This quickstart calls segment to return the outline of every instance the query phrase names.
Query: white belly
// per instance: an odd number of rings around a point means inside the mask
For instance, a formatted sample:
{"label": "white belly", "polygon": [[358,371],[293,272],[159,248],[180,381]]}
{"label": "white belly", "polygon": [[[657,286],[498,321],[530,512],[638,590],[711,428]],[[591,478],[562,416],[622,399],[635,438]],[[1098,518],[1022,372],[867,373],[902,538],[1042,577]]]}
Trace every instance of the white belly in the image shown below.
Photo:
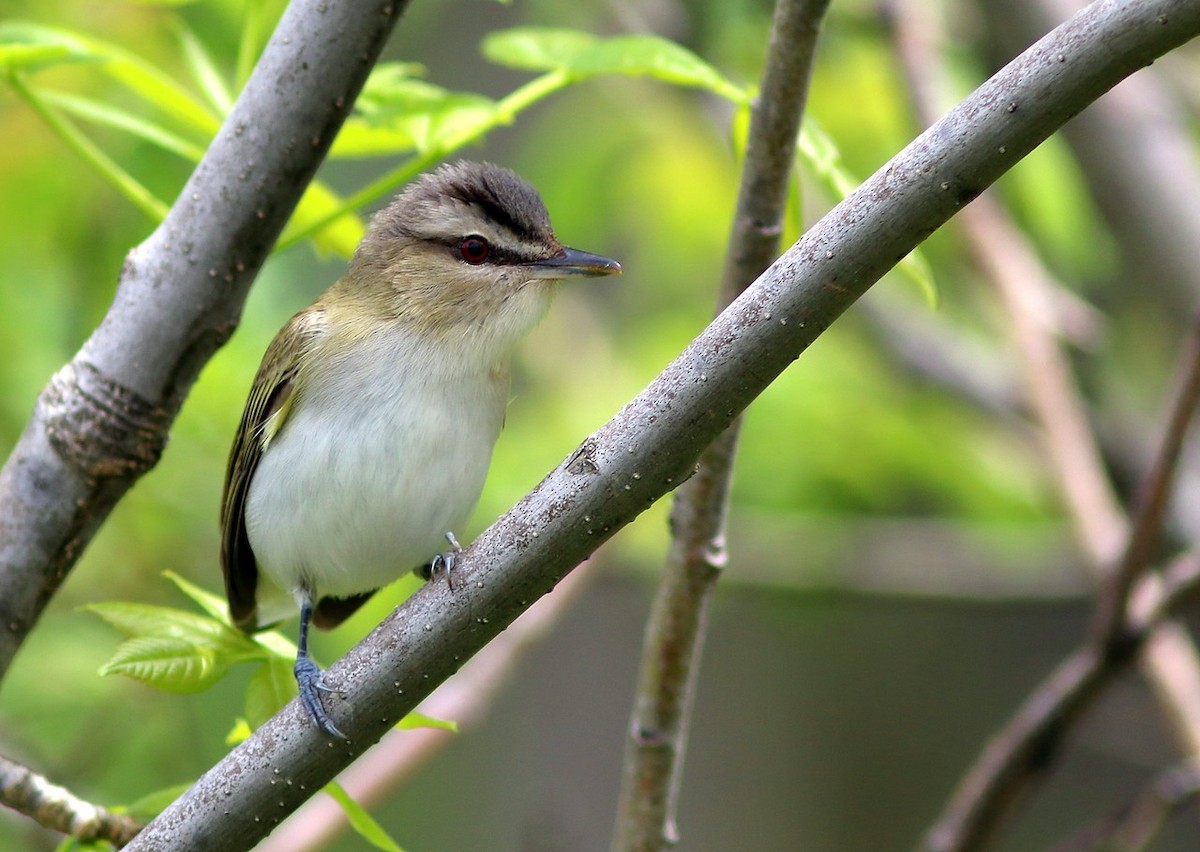
{"label": "white belly", "polygon": [[476,505],[503,420],[507,381],[490,372],[441,378],[426,365],[404,369],[398,351],[366,352],[336,369],[339,374],[305,384],[282,428],[265,450],[250,484],[246,507],[247,533],[260,568],[288,592],[304,586],[319,595],[342,597],[379,588],[446,549],[445,532],[462,528]]}

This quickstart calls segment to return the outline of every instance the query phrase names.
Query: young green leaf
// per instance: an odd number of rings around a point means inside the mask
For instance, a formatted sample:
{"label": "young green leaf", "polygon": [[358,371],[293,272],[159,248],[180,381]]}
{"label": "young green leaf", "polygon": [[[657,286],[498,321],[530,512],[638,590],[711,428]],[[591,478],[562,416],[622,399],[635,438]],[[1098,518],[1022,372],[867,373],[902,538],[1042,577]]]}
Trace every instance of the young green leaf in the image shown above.
{"label": "young green leaf", "polygon": [[21,70],[25,71],[34,70],[73,58],[69,49],[62,45],[11,44],[0,44],[0,70],[11,72]]}
{"label": "young green leaf", "polygon": [[358,101],[357,111],[367,125],[398,132],[411,139],[415,150],[425,151],[451,137],[461,134],[465,126],[467,133],[477,133],[479,128],[490,124],[498,106],[490,99],[474,93],[453,92],[406,75],[410,67],[393,65],[374,78]]}
{"label": "young green leaf", "polygon": [[217,653],[213,648],[197,645],[184,639],[164,636],[140,636],[128,640],[120,644],[112,659],[100,668],[100,675],[123,674],[169,692],[188,694],[204,690],[225,675],[231,662],[228,657]]}
{"label": "young green leaf", "polygon": [[198,605],[213,618],[227,625],[230,623],[226,601],[223,597],[214,594],[192,583],[173,571],[165,570],[162,575],[172,582],[189,598]]}
{"label": "young green leaf", "polygon": [[604,40],[581,52],[575,59],[569,70],[583,75],[616,74],[629,76],[644,75],[672,84],[702,88],[736,103],[743,103],[749,99],[748,90],[735,84],[691,51],[669,40],[650,35],[627,35]]}
{"label": "young green leaf", "polygon": [[345,123],[335,139],[328,155],[330,159],[339,159],[393,156],[414,150],[417,144],[416,140],[408,130],[402,127],[382,126],[372,123],[357,115],[352,115]]}
{"label": "young green leaf", "polygon": [[263,656],[260,646],[240,631],[219,619],[167,607],[129,602],[106,602],[86,605],[84,609],[93,612],[118,629],[132,637],[158,637],[176,639],[196,645],[202,645],[240,659],[255,659]]}
{"label": "young green leaf", "polygon": [[529,27],[492,33],[483,42],[483,53],[489,60],[511,67],[539,71],[562,70],[579,79],[602,75],[649,76],[672,84],[702,88],[736,103],[743,103],[749,100],[748,89],[735,84],[694,53],[672,41],[657,36],[636,34],[603,39],[579,31]]}
{"label": "young green leaf", "polygon": [[424,728],[428,728],[445,730],[455,733],[459,730],[456,722],[452,720],[442,720],[415,711],[407,714],[394,726],[398,729],[409,730]]}
{"label": "young green leaf", "polygon": [[0,23],[0,67],[10,70],[34,71],[67,61],[93,61],[101,58],[77,41],[59,37],[55,32],[17,19]]}
{"label": "young green leaf", "polygon": [[481,48],[484,57],[497,64],[521,70],[536,71],[546,71],[570,68],[578,55],[595,44],[598,39],[592,34],[577,30],[533,27],[523,27],[493,32],[484,37]]}
{"label": "young green leaf", "polygon": [[247,720],[243,718],[239,718],[235,722],[234,726],[225,737],[225,744],[231,747],[235,746],[243,742],[251,736],[253,731]]}
{"label": "young green leaf", "polygon": [[41,94],[45,101],[67,113],[99,125],[121,130],[192,162],[198,162],[203,154],[203,149],[158,125],[132,115],[109,104],[78,96],[60,92],[46,91]]}
{"label": "young green leaf", "polygon": [[191,784],[186,783],[167,787],[146,794],[129,805],[125,810],[142,822],[147,822],[155,817],[190,788]]}
{"label": "young green leaf", "polygon": [[[803,119],[797,146],[797,157],[808,165],[816,177],[822,181],[836,198],[840,200],[854,191],[859,182],[843,165],[841,154],[835,142],[820,126],[816,120],[806,115]],[[938,289],[931,267],[919,249],[915,249],[898,263],[897,270],[915,284],[919,288],[931,307],[936,307],[939,301]]]}
{"label": "young green leaf", "polygon": [[276,248],[285,247],[296,240],[291,236],[299,232],[310,237],[319,251],[346,258],[352,255],[365,230],[362,220],[352,209],[345,209],[345,202],[324,184],[313,181],[306,189]]}
{"label": "young green leaf", "polygon": [[363,807],[353,800],[337,782],[330,782],[323,789],[341,806],[354,830],[369,843],[376,848],[388,852],[404,852],[369,814]]}
{"label": "young green leaf", "polygon": [[193,75],[210,105],[223,117],[231,111],[234,99],[214,61],[196,35],[181,22],[178,26],[179,35],[184,56]]}
{"label": "young green leaf", "polygon": [[245,697],[245,709],[247,722],[254,728],[259,727],[297,695],[297,688],[290,661],[272,657],[257,669],[247,686]]}
{"label": "young green leaf", "polygon": [[21,21],[0,22],[0,43],[18,43],[56,45],[66,49],[72,58],[98,60],[97,69],[128,88],[132,92],[165,114],[208,137],[215,135],[220,123],[219,118],[198,99],[177,83],[171,75],[113,44],[75,32]]}
{"label": "young green leaf", "polygon": [[40,92],[26,84],[19,73],[9,77],[9,84],[59,137],[70,148],[91,167],[148,216],[157,222],[166,216],[168,206],[122,168],[55,107],[46,101]]}

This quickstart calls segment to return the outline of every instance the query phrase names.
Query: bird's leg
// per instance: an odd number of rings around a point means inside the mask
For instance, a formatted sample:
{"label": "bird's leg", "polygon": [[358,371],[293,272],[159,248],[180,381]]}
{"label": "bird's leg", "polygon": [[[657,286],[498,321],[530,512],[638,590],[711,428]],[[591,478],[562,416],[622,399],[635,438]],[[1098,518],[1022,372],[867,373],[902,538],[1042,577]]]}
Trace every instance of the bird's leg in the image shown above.
{"label": "bird's leg", "polygon": [[454,586],[452,572],[458,555],[463,550],[452,531],[446,531],[445,536],[450,545],[451,550],[435,555],[428,564],[419,566],[415,571],[420,577],[427,581],[440,574],[445,574],[448,588],[453,592]]}
{"label": "bird's leg", "polygon": [[297,682],[300,699],[317,726],[330,736],[340,739],[347,739],[331,721],[320,700],[320,691],[333,691],[322,684],[322,671],[308,654],[308,632],[313,609],[311,592],[306,589],[300,593],[300,628],[294,674]]}

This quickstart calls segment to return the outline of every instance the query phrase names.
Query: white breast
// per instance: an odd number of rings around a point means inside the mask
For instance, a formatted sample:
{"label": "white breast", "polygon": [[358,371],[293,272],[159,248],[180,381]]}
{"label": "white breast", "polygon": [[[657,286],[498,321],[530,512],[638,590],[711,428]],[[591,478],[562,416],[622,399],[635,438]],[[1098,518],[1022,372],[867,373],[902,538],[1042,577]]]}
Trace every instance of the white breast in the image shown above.
{"label": "white breast", "polygon": [[480,496],[494,444],[502,426],[507,390],[507,374],[487,365],[466,365],[451,355],[413,347],[408,333],[391,331],[358,344],[345,357],[308,377],[285,424],[267,447],[250,483],[246,508],[247,532],[261,569],[287,591],[306,584],[320,595],[347,596],[383,586],[446,548],[444,533],[463,528]]}

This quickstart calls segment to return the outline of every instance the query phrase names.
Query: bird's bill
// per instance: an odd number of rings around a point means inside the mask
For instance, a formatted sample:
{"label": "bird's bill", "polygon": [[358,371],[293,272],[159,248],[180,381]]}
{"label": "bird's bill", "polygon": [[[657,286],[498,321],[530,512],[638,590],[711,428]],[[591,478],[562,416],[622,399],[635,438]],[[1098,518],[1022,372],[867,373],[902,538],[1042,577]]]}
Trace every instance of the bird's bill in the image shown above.
{"label": "bird's bill", "polygon": [[524,264],[536,277],[559,278],[574,276],[597,277],[622,273],[622,268],[618,262],[602,256],[571,248],[564,248],[555,257]]}

